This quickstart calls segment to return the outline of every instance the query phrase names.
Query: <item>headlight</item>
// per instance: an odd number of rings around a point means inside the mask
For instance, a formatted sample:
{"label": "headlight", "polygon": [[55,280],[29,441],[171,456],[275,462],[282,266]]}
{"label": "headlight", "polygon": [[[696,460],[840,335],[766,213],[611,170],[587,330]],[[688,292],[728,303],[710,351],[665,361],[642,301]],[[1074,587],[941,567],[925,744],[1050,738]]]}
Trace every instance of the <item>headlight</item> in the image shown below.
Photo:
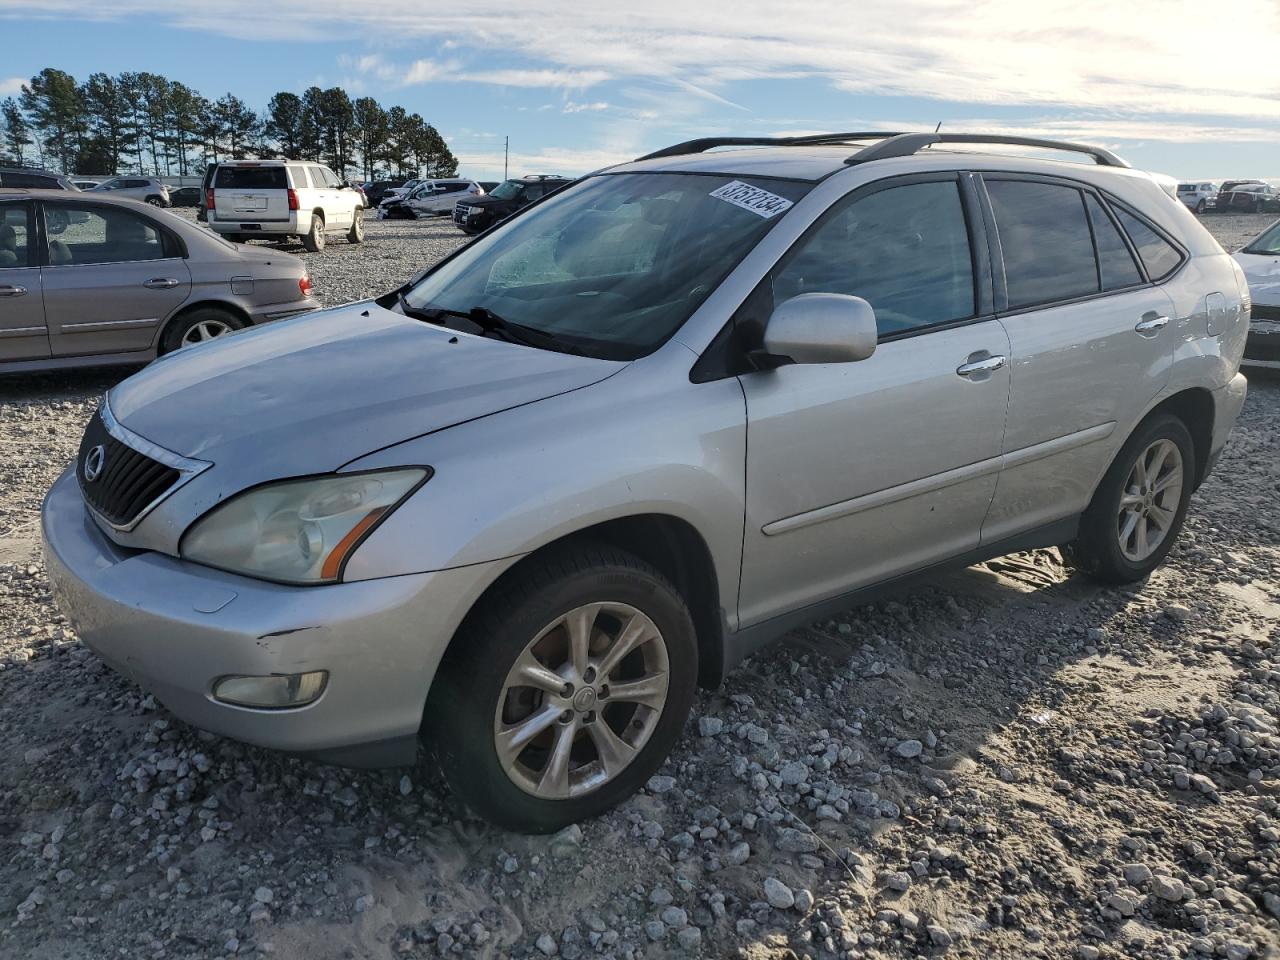
{"label": "headlight", "polygon": [[203,516],[184,534],[179,551],[184,559],[238,573],[271,580],[305,584],[337,582],[348,557],[377,524],[430,476],[430,469],[419,467],[279,482],[249,490]]}

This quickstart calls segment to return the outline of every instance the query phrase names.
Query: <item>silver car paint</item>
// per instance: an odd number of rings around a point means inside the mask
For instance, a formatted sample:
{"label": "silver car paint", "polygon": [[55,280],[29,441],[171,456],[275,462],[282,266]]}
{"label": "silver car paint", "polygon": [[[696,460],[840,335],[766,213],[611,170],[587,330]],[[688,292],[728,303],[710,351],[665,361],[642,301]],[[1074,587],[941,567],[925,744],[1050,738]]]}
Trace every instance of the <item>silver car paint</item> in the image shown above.
{"label": "silver car paint", "polygon": [[[165,327],[179,312],[199,305],[222,306],[257,324],[319,308],[317,300],[302,296],[298,283],[308,270],[299,258],[275,251],[227,243],[187,220],[145,204],[111,195],[73,194],[48,190],[0,195],[0,204],[37,198],[48,207],[64,204],[121,207],[160,224],[180,236],[186,248],[186,257],[106,264],[51,264],[36,268],[0,269],[0,286],[23,281],[9,278],[21,273],[30,292],[25,300],[0,299],[0,373],[70,365],[147,362],[156,356]],[[20,340],[2,335],[11,322],[10,305],[21,301],[24,326],[39,326],[44,329]],[[144,285],[153,280],[174,281],[173,286]],[[46,341],[43,350],[36,352],[41,338]]]}
{"label": "silver car paint", "polygon": [[[353,356],[354,342],[321,343],[337,318],[367,311],[372,328],[394,341],[410,322],[364,303],[176,357],[112,392],[113,409],[129,428],[189,454],[219,448],[218,463],[161,505],[124,543],[174,553],[180,532],[215,501],[264,477],[305,474],[308,468],[358,470],[417,463],[434,467],[434,477],[360,545],[346,567],[347,587],[449,571],[479,571],[467,592],[475,595],[518,558],[567,534],[609,519],[655,514],[676,518],[699,533],[713,562],[730,661],[745,648],[734,632],[771,625],[865,585],[1080,509],[1114,452],[1145,413],[1171,392],[1188,388],[1210,391],[1216,404],[1211,448],[1221,449],[1244,399],[1244,380],[1236,372],[1244,341],[1240,288],[1231,261],[1188,212],[1140,172],[941,152],[841,169],[831,151],[790,149],[663,159],[621,169],[665,169],[808,176],[835,171],[799,201],[666,344],[645,358],[589,373],[578,359],[509,403],[509,384],[460,372],[453,386],[473,383],[477,396],[458,407],[429,405],[415,418],[410,387],[386,387],[384,380],[413,376],[417,355],[385,372],[389,357]],[[1098,186],[1137,207],[1181,239],[1193,259],[1163,285],[1070,307],[1088,337],[1032,330],[1031,315],[990,320],[883,344],[865,362],[794,367],[695,384],[688,376],[698,357],[761,277],[832,202],[865,183],[893,175],[952,169],[1022,170],[1071,177]],[[183,442],[182,412],[208,399],[204,376],[234,377],[243,349],[284,353],[270,368],[277,379],[251,416],[233,419],[217,438]],[[348,640],[356,649],[403,663],[418,681],[404,714],[422,709],[435,665],[452,636],[421,597],[405,601],[429,627],[366,642],[355,625]],[[330,365],[326,413],[338,426],[329,429],[297,412],[270,417],[268,399],[322,396],[311,384],[322,360]],[[46,537],[77,543],[94,535],[68,495],[45,506]],[[956,377],[956,366],[979,351],[1013,358],[978,383]],[[316,750],[349,740],[345,720],[328,716],[307,737]],[[248,584],[287,607],[328,589]],[[1132,326],[1158,307],[1170,310],[1172,322],[1149,341]],[[228,577],[170,558],[156,558],[196,583]],[[1047,493],[1032,486],[1051,470],[1079,469],[1081,476]],[[137,598],[165,589],[148,566],[134,565]],[[512,346],[510,379],[543,355]],[[239,672],[244,641],[224,646],[224,672]],[[1211,334],[1205,293],[1223,295]],[[71,598],[90,612],[118,599]],[[157,684],[177,670],[144,662]],[[1120,356],[1123,375],[1096,356]],[[424,328],[414,338],[443,350]],[[130,625],[140,629],[148,617],[134,609]],[[112,647],[116,634],[103,630],[97,643]],[[252,666],[264,671],[263,653],[252,650]],[[315,329],[314,346],[294,350]],[[62,581],[85,576],[80,563]],[[141,425],[154,403],[159,419]]]}

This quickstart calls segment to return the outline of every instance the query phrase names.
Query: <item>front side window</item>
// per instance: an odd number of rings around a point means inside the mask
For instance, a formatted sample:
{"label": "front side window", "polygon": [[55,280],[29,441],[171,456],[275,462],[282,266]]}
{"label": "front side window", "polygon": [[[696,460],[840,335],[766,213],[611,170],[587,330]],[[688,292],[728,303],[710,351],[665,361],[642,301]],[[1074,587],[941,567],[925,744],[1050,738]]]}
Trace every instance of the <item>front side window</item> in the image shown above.
{"label": "front side window", "polygon": [[431,318],[433,311],[487,310],[512,323],[553,337],[568,349],[610,359],[632,359],[649,353],[670,337],[780,218],[779,214],[810,190],[813,184],[769,179],[664,173],[600,175],[586,180],[484,236],[419,281],[403,295],[407,310]]}
{"label": "front side window", "polygon": [[773,280],[774,305],[806,292],[838,293],[862,297],[874,307],[880,336],[972,317],[975,313],[975,290],[970,243],[958,184],[953,179],[904,185],[881,190],[837,208],[795,246]]}
{"label": "front side window", "polygon": [[46,205],[45,216],[46,230],[49,236],[49,263],[54,266],[128,262],[155,260],[166,258],[164,238],[156,225],[130,211],[103,207],[83,207],[72,204]]}
{"label": "front side window", "polygon": [[27,267],[33,265],[33,259],[31,255],[31,238],[33,234],[29,208],[26,204],[0,204],[0,269]]}
{"label": "front side window", "polygon": [[1009,309],[1016,309],[1099,293],[1100,287],[1091,233],[1081,192],[1073,187],[1033,181],[1005,180],[987,180],[986,184],[1003,253]]}
{"label": "front side window", "polygon": [[1136,248],[1151,280],[1158,281],[1170,275],[1182,262],[1181,252],[1140,219],[1121,208],[1116,208],[1117,217]]}

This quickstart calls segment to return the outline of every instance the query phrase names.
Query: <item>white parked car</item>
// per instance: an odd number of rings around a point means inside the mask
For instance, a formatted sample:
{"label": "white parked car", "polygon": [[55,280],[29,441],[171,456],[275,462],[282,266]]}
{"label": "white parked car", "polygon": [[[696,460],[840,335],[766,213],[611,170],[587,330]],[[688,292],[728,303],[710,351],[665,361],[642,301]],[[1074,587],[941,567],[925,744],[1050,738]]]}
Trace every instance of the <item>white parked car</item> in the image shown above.
{"label": "white parked car", "polygon": [[138,176],[120,176],[111,178],[92,187],[87,192],[110,192],[117,197],[125,197],[145,202],[154,206],[163,207],[172,206],[167,185],[157,178]]}
{"label": "white parked car", "polygon": [[377,215],[379,219],[412,218],[439,216],[451,216],[455,205],[461,199],[483,195],[485,191],[476,182],[465,179],[432,179],[421,181],[408,195],[386,196],[379,206]]}
{"label": "white parked car", "polygon": [[306,249],[313,252],[324,248],[327,234],[343,233],[351,244],[363,241],[363,203],[361,193],[344,184],[328,167],[313,162],[277,160],[250,161],[226,161],[219,164],[206,196],[207,221],[210,228],[229,239],[243,241],[255,238],[281,238],[298,235]]}
{"label": "white parked car", "polygon": [[1245,272],[1252,302],[1251,322],[1243,362],[1248,365],[1276,368],[1280,368],[1280,220],[1278,220],[1233,255]]}
{"label": "white parked car", "polygon": [[1218,185],[1212,182],[1196,181],[1198,182],[1182,182],[1177,185],[1177,198],[1183,202],[1187,207],[1197,213],[1203,213],[1207,209],[1213,206],[1218,190]]}

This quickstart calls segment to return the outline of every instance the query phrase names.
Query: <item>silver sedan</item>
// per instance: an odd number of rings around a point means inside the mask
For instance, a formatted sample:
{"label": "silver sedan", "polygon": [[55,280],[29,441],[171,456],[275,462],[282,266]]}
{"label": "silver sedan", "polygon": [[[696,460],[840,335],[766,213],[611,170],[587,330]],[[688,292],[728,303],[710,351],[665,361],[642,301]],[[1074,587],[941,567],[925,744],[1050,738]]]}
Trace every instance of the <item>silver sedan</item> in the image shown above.
{"label": "silver sedan", "polygon": [[233,244],[188,221],[131,199],[59,191],[0,190],[0,373],[45,368],[145,362],[167,352],[215,338],[241,328],[316,309],[305,264],[298,258],[275,251]]}

